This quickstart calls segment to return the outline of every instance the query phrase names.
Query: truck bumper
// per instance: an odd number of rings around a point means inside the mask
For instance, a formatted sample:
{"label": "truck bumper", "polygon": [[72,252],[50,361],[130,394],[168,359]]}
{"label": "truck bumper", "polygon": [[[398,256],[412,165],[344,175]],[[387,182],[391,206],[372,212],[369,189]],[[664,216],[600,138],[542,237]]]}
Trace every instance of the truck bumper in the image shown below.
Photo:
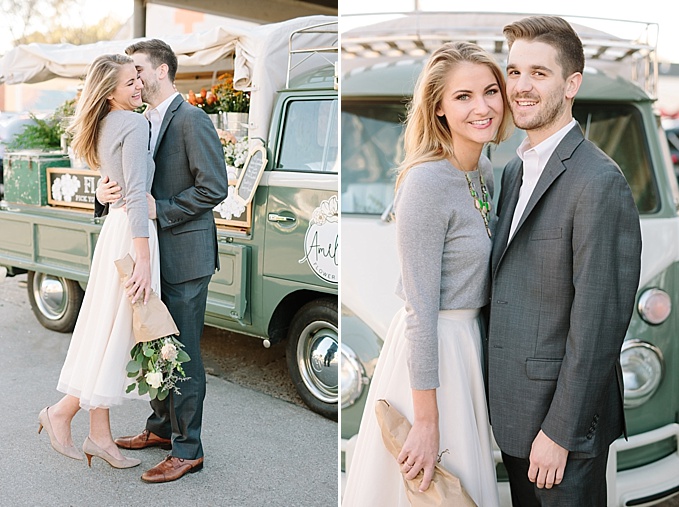
{"label": "truck bumper", "polygon": [[607,470],[608,504],[613,507],[638,506],[646,506],[653,505],[679,492],[679,450],[660,460],[643,466],[616,473],[618,452],[646,446],[673,437],[679,445],[679,424],[674,423],[648,432],[632,436],[626,441],[622,438],[617,440],[611,445]]}
{"label": "truck bumper", "polygon": [[[661,460],[639,467],[623,471],[617,472],[617,453],[623,451],[641,447],[670,438],[676,438],[679,445],[679,424],[674,423],[642,434],[632,436],[627,440],[619,439],[611,445],[609,456],[607,474],[608,502],[609,507],[643,506],[650,506],[679,493],[679,450]],[[351,460],[357,438],[355,434],[350,440],[342,439],[341,444],[341,450],[345,457],[346,471]],[[508,483],[497,484],[500,490],[501,505],[506,506],[511,506]],[[494,455],[496,463],[501,462],[501,455],[499,449],[495,448]],[[342,473],[341,480],[341,490],[343,493],[346,479],[346,473]]]}

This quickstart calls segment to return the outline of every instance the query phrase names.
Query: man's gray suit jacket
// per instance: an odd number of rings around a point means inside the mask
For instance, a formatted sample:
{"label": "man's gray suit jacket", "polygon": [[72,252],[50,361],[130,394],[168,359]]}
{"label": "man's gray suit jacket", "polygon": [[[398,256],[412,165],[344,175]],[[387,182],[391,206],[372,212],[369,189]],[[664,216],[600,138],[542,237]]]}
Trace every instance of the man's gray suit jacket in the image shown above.
{"label": "man's gray suit jacket", "polygon": [[632,313],[640,274],[641,235],[638,213],[629,186],[617,165],[591,142],[585,139],[579,127],[575,126],[560,143],[546,165],[509,245],[508,236],[522,181],[522,162],[517,157],[505,167],[497,210],[499,219],[492,254],[492,290],[487,347],[489,406],[494,435],[502,451],[515,457],[528,458],[533,440],[541,429],[554,441],[571,452],[572,457],[594,457],[625,431],[622,379],[619,354]]}
{"label": "man's gray suit jacket", "polygon": [[163,118],[154,154],[156,168],[151,192],[156,201],[161,270],[161,275],[168,283],[175,284],[213,274],[219,266],[215,221],[211,210],[226,197],[228,188],[226,169],[220,143],[213,125],[203,111],[185,102],[181,96],[177,96],[171,103]]}

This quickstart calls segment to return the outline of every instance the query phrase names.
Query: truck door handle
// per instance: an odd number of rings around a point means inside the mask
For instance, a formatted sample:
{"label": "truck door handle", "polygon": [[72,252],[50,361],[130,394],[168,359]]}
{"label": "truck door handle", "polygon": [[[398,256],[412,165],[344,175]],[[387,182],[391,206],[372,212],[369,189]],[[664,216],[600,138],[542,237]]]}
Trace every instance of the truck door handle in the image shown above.
{"label": "truck door handle", "polygon": [[293,217],[285,216],[274,213],[269,213],[268,216],[268,220],[274,222],[294,222],[297,220]]}

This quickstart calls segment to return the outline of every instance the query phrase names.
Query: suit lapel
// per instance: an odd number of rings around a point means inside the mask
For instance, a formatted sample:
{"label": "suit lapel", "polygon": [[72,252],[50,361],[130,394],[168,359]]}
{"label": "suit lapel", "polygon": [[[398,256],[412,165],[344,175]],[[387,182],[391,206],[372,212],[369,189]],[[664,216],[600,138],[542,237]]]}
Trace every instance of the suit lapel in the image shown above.
{"label": "suit lapel", "polygon": [[523,167],[519,160],[519,167],[507,167],[505,170],[506,174],[503,178],[503,185],[501,191],[501,197],[498,208],[499,217],[493,242],[492,259],[492,264],[493,274],[506,248],[513,215],[518,201],[520,188],[522,181]]}
{"label": "suit lapel", "polygon": [[[563,162],[570,158],[577,147],[585,140],[580,127],[576,126],[569,131],[556,148],[546,165],[528,202],[514,234],[515,238],[537,204],[557,178],[567,169]],[[501,217],[499,221],[495,240],[498,247],[493,249],[492,262],[493,275],[495,273],[505,253],[509,247],[508,238],[514,212],[519,196],[522,179],[522,170],[519,170],[519,175],[511,180],[511,185],[508,189],[507,202],[501,211]]]}
{"label": "suit lapel", "polygon": [[547,163],[526,206],[520,221],[517,226],[515,234],[518,232],[527,219],[534,208],[549,188],[554,182],[566,169],[564,161],[570,158],[575,149],[584,139],[581,129],[577,124],[571,129],[557,146]]}
{"label": "suit lapel", "polygon": [[176,111],[184,100],[181,95],[177,95],[172,101],[165,114],[162,121],[155,147],[153,155],[155,159],[159,147],[167,129]]}
{"label": "suit lapel", "polygon": [[516,235],[538,202],[547,190],[562,172],[566,169],[562,162],[558,157],[556,150],[550,158],[542,173],[530,198],[515,231],[515,235]]}

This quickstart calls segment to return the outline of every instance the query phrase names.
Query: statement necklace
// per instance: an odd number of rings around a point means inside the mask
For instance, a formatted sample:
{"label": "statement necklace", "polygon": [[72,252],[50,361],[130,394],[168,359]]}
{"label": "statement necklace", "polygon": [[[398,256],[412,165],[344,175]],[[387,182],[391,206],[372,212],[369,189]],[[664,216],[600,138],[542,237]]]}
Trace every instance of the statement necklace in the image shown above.
{"label": "statement necklace", "polygon": [[469,191],[474,201],[475,206],[479,211],[483,219],[486,230],[489,238],[492,236],[489,226],[489,216],[491,209],[491,200],[483,178],[479,170],[479,177],[481,188],[481,195],[477,194],[474,184],[466,171],[465,175],[468,185]]}

